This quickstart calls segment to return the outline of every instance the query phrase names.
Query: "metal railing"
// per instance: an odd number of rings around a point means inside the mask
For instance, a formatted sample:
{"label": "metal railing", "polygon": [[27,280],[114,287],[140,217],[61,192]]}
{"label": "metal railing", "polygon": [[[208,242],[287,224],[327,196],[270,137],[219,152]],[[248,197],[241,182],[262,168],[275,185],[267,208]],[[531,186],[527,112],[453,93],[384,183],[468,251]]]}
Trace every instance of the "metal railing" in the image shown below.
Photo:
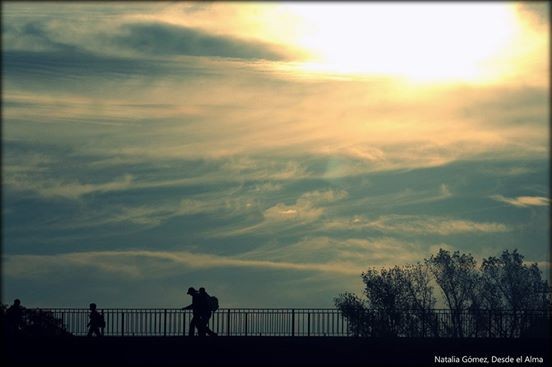
{"label": "metal railing", "polygon": [[455,311],[448,309],[424,310],[359,310],[358,312],[347,310],[353,334],[358,336],[399,337],[461,337],[511,338],[548,335],[550,320],[550,310],[490,310],[480,309]]}
{"label": "metal railing", "polygon": [[[272,309],[234,308],[232,309],[220,309],[214,312],[209,322],[209,328],[221,336],[348,336],[350,327],[347,319],[341,315],[341,311],[334,309]],[[104,335],[123,336],[177,336],[188,335],[192,312],[188,310],[170,308],[162,309],[107,309],[98,309],[104,316],[106,325],[103,331]],[[84,335],[88,334],[89,309],[80,309],[57,308],[41,310],[49,313],[55,318],[61,321],[66,330],[75,335]]]}
{"label": "metal railing", "polygon": [[[360,336],[439,337],[517,337],[529,335],[537,328],[550,323],[550,310],[505,311],[485,310],[454,312],[450,310],[427,310],[422,312],[411,310],[390,311],[376,310],[364,310],[345,316],[339,309],[269,309],[247,308],[229,308],[216,310],[209,322],[209,327],[220,336],[330,336],[337,337]],[[106,336],[187,336],[192,315],[191,311],[174,308],[156,309],[119,309],[105,308],[98,311],[104,315],[106,323],[102,333]],[[40,309],[57,319],[64,328],[73,335],[84,335],[88,333],[89,310],[69,308]]]}

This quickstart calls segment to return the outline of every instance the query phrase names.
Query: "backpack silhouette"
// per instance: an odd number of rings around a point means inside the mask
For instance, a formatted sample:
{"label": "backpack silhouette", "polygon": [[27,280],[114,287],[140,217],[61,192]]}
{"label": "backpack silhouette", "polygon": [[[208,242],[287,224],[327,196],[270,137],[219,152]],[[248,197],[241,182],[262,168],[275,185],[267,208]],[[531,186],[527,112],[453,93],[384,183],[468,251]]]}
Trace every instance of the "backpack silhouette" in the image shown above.
{"label": "backpack silhouette", "polygon": [[219,309],[219,305],[218,298],[214,296],[210,296],[209,299],[209,305],[210,311],[214,312],[215,311]]}

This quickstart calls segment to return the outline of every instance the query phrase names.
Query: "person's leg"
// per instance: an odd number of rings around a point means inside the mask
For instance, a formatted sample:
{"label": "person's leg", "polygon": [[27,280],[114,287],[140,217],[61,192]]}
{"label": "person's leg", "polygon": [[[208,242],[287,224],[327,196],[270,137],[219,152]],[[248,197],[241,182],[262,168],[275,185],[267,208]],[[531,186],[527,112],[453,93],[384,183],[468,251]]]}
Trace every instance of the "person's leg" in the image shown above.
{"label": "person's leg", "polygon": [[90,337],[93,335],[93,331],[94,331],[92,327],[89,327],[89,330],[87,336]]}
{"label": "person's leg", "polygon": [[197,326],[197,318],[194,316],[193,316],[190,322],[188,336],[194,336],[195,334],[195,330]]}
{"label": "person's leg", "polygon": [[210,317],[206,319],[205,328],[205,332],[206,330],[207,335],[212,336],[217,336],[217,333],[216,333],[209,328],[208,323],[209,323]]}
{"label": "person's leg", "polygon": [[198,335],[201,336],[205,336],[207,327],[205,318],[201,317],[198,320],[197,326],[198,328]]}

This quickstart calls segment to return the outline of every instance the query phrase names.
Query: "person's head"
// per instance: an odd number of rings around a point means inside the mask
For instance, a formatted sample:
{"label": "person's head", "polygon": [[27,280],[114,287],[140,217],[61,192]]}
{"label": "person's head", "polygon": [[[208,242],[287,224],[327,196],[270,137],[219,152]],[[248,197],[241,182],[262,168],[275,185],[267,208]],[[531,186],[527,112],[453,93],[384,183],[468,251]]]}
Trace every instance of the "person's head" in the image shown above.
{"label": "person's head", "polygon": [[94,303],[90,303],[89,307],[91,311],[92,310],[96,310],[97,305]]}
{"label": "person's head", "polygon": [[204,287],[200,287],[202,288],[199,288],[199,293],[201,294],[205,294],[206,292],[206,291]]}
{"label": "person's head", "polygon": [[189,295],[193,295],[197,293],[198,292],[194,289],[196,288],[191,287],[189,288],[188,289],[187,294]]}
{"label": "person's head", "polygon": [[15,306],[20,306],[21,302],[19,299],[15,299],[13,303]]}

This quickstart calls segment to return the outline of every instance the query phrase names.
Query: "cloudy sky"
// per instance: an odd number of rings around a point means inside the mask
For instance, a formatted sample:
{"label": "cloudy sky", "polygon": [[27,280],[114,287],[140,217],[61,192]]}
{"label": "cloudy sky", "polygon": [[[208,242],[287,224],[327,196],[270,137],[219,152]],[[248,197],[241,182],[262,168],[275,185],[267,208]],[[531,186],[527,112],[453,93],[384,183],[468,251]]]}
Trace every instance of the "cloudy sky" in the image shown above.
{"label": "cloudy sky", "polygon": [[2,12],[2,219],[2,263],[3,303],[19,296],[25,306],[84,306],[93,301],[104,307],[177,307],[189,303],[188,286],[203,286],[220,299],[221,307],[330,307],[339,292],[362,290],[360,273],[368,267],[414,263],[445,247],[471,253],[479,259],[515,248],[546,271],[549,265],[549,61],[548,57],[549,21],[546,3],[249,3],[226,2],[50,3],[4,2]]}

